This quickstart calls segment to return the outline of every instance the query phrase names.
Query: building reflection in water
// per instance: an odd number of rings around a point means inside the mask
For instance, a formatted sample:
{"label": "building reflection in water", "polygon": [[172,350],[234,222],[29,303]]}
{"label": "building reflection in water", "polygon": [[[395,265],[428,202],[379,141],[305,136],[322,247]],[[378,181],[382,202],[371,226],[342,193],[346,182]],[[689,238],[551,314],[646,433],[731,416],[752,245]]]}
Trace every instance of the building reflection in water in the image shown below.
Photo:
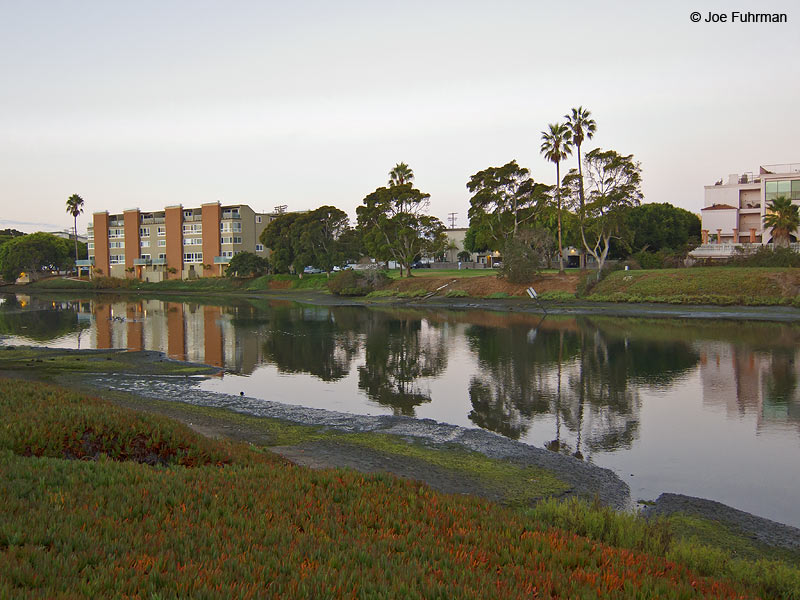
{"label": "building reflection in water", "polygon": [[[665,320],[597,318],[540,319],[530,315],[502,315],[481,312],[449,313],[399,309],[376,311],[346,307],[302,307],[286,301],[222,306],[148,300],[134,302],[93,300],[70,303],[79,316],[90,311],[95,320],[95,347],[158,350],[175,359],[208,363],[246,376],[265,364],[274,365],[280,373],[305,373],[326,382],[342,381],[355,371],[358,388],[367,398],[397,414],[414,415],[417,407],[434,402],[428,383],[450,371],[449,355],[456,350],[461,357],[454,367],[466,376],[470,423],[515,439],[527,439],[534,423],[551,420],[552,426],[545,439],[534,440],[554,450],[587,457],[596,452],[630,447],[638,437],[642,391],[664,389],[699,371],[703,406],[723,409],[729,417],[755,417],[757,430],[791,425],[800,430],[800,394],[798,387],[799,332],[793,325]],[[463,347],[467,346],[470,364],[464,364]]]}

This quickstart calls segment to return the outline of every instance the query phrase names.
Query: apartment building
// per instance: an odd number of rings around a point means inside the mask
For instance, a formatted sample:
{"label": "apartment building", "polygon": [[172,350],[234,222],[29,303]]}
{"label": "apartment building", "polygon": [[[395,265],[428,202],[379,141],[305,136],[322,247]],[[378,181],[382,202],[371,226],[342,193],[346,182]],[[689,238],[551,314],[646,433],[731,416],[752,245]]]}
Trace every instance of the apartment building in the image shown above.
{"label": "apartment building", "polygon": [[259,241],[260,234],[277,215],[273,213],[258,213],[246,205],[222,205],[218,202],[205,204],[196,208],[188,208],[181,205],[169,206],[160,211],[144,212],[137,209],[126,210],[121,214],[110,214],[106,211],[93,213],[93,222],[88,228],[88,261],[79,261],[79,267],[88,268],[93,274],[116,277],[134,277],[149,281],[223,275],[225,267],[236,252],[249,251],[266,258],[268,252]]}
{"label": "apartment building", "polygon": [[[701,210],[701,224],[702,245],[689,254],[696,258],[727,258],[735,254],[738,249],[746,250],[773,243],[771,229],[764,227],[768,204],[777,197],[784,196],[791,198],[794,204],[800,205],[800,162],[787,164],[763,165],[755,175],[751,172],[729,175],[727,181],[719,180],[714,184],[705,186],[704,206]],[[793,243],[791,247],[800,252],[800,245]]]}

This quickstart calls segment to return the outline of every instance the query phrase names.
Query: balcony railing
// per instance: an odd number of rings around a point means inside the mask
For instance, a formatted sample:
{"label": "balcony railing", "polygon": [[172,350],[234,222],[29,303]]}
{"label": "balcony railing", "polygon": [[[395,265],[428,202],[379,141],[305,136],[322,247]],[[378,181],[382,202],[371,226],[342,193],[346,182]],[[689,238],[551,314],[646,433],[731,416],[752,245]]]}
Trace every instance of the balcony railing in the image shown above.
{"label": "balcony railing", "polygon": [[154,258],[150,260],[151,264],[155,266],[160,265],[166,265],[167,262],[165,258]]}
{"label": "balcony railing", "polygon": [[152,218],[144,218],[140,221],[143,225],[152,224],[164,224],[165,222],[165,218],[163,217],[154,217]]}
{"label": "balcony railing", "polygon": [[229,264],[231,259],[230,257],[216,256],[214,258],[214,264]]}
{"label": "balcony railing", "polygon": [[80,259],[75,262],[76,266],[81,267],[87,267],[94,266],[95,262],[94,257],[92,257],[88,259]]}
{"label": "balcony railing", "polygon": [[137,258],[135,259],[134,260],[134,266],[147,266],[153,263],[151,259]]}
{"label": "balcony railing", "polygon": [[762,165],[761,167],[762,173],[773,174],[800,173],[800,163],[784,163],[782,164]]}

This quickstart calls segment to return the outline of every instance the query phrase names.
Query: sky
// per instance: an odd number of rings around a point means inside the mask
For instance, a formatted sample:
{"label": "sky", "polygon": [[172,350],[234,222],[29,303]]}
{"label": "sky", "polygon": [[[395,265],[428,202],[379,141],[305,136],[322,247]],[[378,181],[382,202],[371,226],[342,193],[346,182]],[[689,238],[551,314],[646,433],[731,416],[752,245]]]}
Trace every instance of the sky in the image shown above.
{"label": "sky", "polygon": [[[541,131],[578,105],[591,110],[598,132],[582,149],[615,149],[642,162],[644,202],[668,202],[698,213],[703,204],[703,187],[730,173],[756,171],[761,164],[800,162],[800,76],[800,7],[795,0],[742,3],[738,1],[607,2],[471,1],[268,1],[141,0],[137,2],[0,0],[0,225],[28,232],[72,227],[65,200],[77,192],[86,204],[77,226],[84,233],[94,211],[158,210],[168,205],[198,206],[205,202],[244,203],[262,212],[284,204],[292,211],[332,204],[354,216],[362,198],[387,182],[389,169],[402,160],[414,169],[416,186],[431,195],[430,212],[444,221],[455,211],[457,227],[468,227],[469,194],[465,185],[472,173],[513,160],[530,169],[535,181],[555,184],[555,167],[540,155]],[[730,14],[732,10],[787,13],[788,23],[692,23],[691,12]],[[576,167],[573,156],[561,168]]]}

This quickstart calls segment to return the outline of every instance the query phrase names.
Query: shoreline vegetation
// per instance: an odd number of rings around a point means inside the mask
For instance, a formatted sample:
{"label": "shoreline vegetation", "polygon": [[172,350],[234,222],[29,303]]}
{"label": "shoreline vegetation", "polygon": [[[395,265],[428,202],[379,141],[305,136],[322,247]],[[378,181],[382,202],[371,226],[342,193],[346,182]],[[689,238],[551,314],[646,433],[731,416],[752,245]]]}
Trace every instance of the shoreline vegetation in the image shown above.
{"label": "shoreline vegetation", "polygon": [[[534,588],[542,595],[613,597],[644,594],[650,597],[796,597],[796,571],[782,560],[744,559],[690,539],[677,539],[669,519],[649,521],[578,501],[545,501],[533,507],[505,507],[468,496],[442,495],[421,484],[380,474],[366,475],[351,470],[298,468],[261,449],[202,437],[174,421],[129,409],[50,385],[1,380],[5,429],[0,437],[0,460],[7,475],[2,484],[7,506],[2,523],[0,591],[39,597],[72,592],[87,596],[152,593],[245,595],[249,592],[294,597],[355,595],[478,597],[528,597]],[[731,534],[696,518],[689,523],[699,530],[710,527],[720,540]]]}
{"label": "shoreline vegetation", "polygon": [[[563,483],[550,473],[529,471],[449,446],[418,445],[401,436],[354,434],[85,386],[87,365],[95,372],[156,373],[169,376],[208,373],[208,367],[166,360],[157,352],[80,351],[6,347],[0,353],[0,471],[0,491],[7,505],[0,518],[0,596],[19,597],[153,595],[244,597],[248,594],[290,597],[530,597],[534,590],[542,597],[727,597],[800,598],[800,547],[766,546],[732,524],[686,511],[648,519],[575,498],[562,500]],[[321,444],[325,456],[348,451],[413,466],[405,479],[318,464],[319,470],[296,466],[282,457],[303,454],[314,456],[314,444]],[[474,481],[474,490],[439,493],[424,483],[428,477],[441,482],[443,472]]]}
{"label": "shoreline vegetation", "polygon": [[[388,282],[377,289],[358,297],[361,301],[374,302],[471,299],[480,300],[528,299],[527,288],[534,287],[540,301],[556,304],[583,303],[666,304],[692,306],[780,306],[800,308],[800,269],[769,267],[722,267],[613,271],[598,281],[593,271],[559,273],[543,271],[527,284],[514,284],[500,278],[490,270],[417,270],[414,277],[399,278],[397,272],[391,273]],[[4,286],[7,291],[78,291],[154,293],[252,294],[302,291],[328,294],[328,283],[338,275],[308,274],[301,277],[290,275],[267,275],[250,279],[220,277],[189,280],[171,280],[153,283],[130,279],[100,278],[94,281],[58,277],[45,279],[23,286]]]}

